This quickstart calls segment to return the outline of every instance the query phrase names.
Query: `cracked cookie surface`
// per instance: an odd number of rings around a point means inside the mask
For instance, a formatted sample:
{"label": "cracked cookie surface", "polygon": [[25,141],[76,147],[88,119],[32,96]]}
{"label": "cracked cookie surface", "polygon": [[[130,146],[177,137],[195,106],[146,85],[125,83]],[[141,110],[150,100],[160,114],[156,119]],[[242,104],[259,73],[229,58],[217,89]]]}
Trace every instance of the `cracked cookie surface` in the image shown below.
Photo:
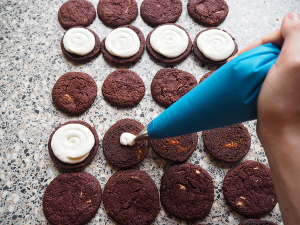
{"label": "cracked cookie surface", "polygon": [[44,214],[48,221],[52,224],[65,224],[80,225],[85,224],[92,219],[97,212],[101,202],[102,194],[101,187],[99,181],[92,175],[88,173],[84,172],[77,172],[75,173],[66,173],[59,175],[51,181],[46,190],[44,194],[43,201],[43,210]]}
{"label": "cracked cookie surface", "polygon": [[217,26],[223,22],[227,16],[229,11],[228,5],[227,5],[226,1],[222,0],[189,0],[187,6],[188,12],[191,18],[196,22],[206,26]]}
{"label": "cracked cookie surface", "polygon": [[169,107],[171,105],[188,92],[197,85],[197,81],[195,77],[191,74],[185,71],[180,70],[176,69],[160,69],[156,74],[152,80],[151,85],[151,93],[154,100],[159,104],[165,107]]}
{"label": "cracked cookie surface", "polygon": [[136,169],[130,169],[118,171],[111,176],[107,182],[104,188],[103,195],[103,201],[105,209],[108,215],[119,224],[124,225],[130,224],[135,225],[144,225],[151,224],[156,217],[159,211],[159,197],[158,190],[154,182],[150,176],[146,172]]}
{"label": "cracked cookie surface", "polygon": [[184,164],[174,165],[168,168],[163,175],[161,181],[160,193],[160,197],[161,203],[165,210],[176,218],[187,221],[193,221],[202,219],[210,212],[214,199],[214,187],[212,179],[208,172],[199,166],[191,163],[186,163]]}
{"label": "cracked cookie surface", "polygon": [[161,24],[170,23],[175,23],[178,19],[180,16],[182,12],[182,5],[181,0],[144,0],[141,5],[141,16],[146,23],[152,26],[156,26]]}
{"label": "cracked cookie surface", "polygon": [[243,216],[253,218],[261,216],[268,213],[272,211],[276,204],[277,200],[273,183],[271,176],[270,169],[265,165],[259,162],[250,160],[241,163],[237,166],[228,171],[228,172],[225,176],[223,184],[223,191],[225,199],[228,205],[235,211]]}
{"label": "cracked cookie surface", "polygon": [[138,104],[142,99],[145,93],[145,86],[143,81],[138,74],[130,70],[124,69],[120,69],[115,71],[108,75],[103,83],[102,92],[104,99],[114,106],[121,107],[132,107]]}
{"label": "cracked cookie surface", "polygon": [[93,103],[97,95],[97,86],[93,78],[89,75],[85,73],[81,72],[67,72],[58,79],[53,88],[52,93],[52,99],[55,106],[60,110],[70,115],[79,115],[85,112]]}
{"label": "cracked cookie surface", "polygon": [[138,9],[137,2],[134,0],[100,0],[97,7],[97,11],[99,18],[105,25],[113,27],[117,27],[119,26],[131,24],[134,21],[138,14]]}

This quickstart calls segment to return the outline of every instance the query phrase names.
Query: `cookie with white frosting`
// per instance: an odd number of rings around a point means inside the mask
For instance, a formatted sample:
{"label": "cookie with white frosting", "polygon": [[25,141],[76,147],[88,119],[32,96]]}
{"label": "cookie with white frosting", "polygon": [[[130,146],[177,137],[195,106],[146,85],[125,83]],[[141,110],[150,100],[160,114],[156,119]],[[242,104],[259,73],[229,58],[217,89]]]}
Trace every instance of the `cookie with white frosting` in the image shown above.
{"label": "cookie with white frosting", "polygon": [[182,12],[182,4],[181,0],[144,0],[141,5],[141,9],[140,10],[141,16],[144,21],[151,26],[156,26],[161,24],[170,23],[175,23],[179,18]]}
{"label": "cookie with white frosting", "polygon": [[200,31],[197,35],[193,43],[193,51],[194,53],[202,63],[214,65],[222,65],[226,63],[228,58],[233,56],[238,52],[238,47],[236,43],[234,38],[226,31],[215,27]]}
{"label": "cookie with white frosting", "polygon": [[106,25],[112,27],[117,27],[119,26],[131,24],[136,18],[138,14],[138,8],[136,0],[101,0],[98,2],[97,11],[100,20]]}
{"label": "cookie with white frosting", "polygon": [[48,143],[48,148],[49,154],[51,158],[58,168],[64,171],[77,171],[81,170],[85,167],[92,161],[96,154],[98,150],[99,146],[99,138],[95,129],[95,128],[86,122],[82,121],[70,121],[57,127],[50,136]]}
{"label": "cookie with white frosting", "polygon": [[49,223],[54,225],[63,224],[82,225],[87,223],[94,217],[98,210],[102,199],[102,192],[100,184],[98,180],[91,174],[84,172],[77,172],[73,173],[64,173],[59,175],[51,181],[45,191],[43,198],[43,203],[42,203],[44,215]]}
{"label": "cookie with white frosting", "polygon": [[58,20],[61,25],[64,29],[68,29],[75,26],[82,26],[86,27],[91,24],[94,20],[96,16],[96,11],[92,3],[88,1],[84,0],[70,0],[66,2],[60,7],[60,8],[58,12]]}
{"label": "cookie with white frosting", "polygon": [[144,125],[137,121],[133,119],[121,119],[110,127],[106,132],[103,138],[102,144],[103,152],[105,156],[107,161],[112,165],[116,167],[123,168],[128,168],[136,165],[142,162],[147,155],[149,150],[148,144],[148,140],[138,141],[131,146],[122,144],[120,140],[121,135],[126,132],[136,135],[144,128]]}
{"label": "cookie with white frosting", "polygon": [[120,69],[115,71],[108,75],[103,83],[102,88],[102,92],[104,99],[114,106],[123,108],[128,107],[133,107],[137,105],[142,99],[145,93],[145,86],[143,81],[139,75],[133,71],[125,69]]}
{"label": "cookie with white frosting", "polygon": [[117,28],[107,35],[107,36],[101,43],[101,50],[104,58],[108,61],[113,63],[122,65],[127,64],[136,63],[141,57],[144,51],[145,47],[145,39],[143,34],[141,30],[134,26],[130,25],[126,25]]}
{"label": "cookie with white frosting", "polygon": [[97,57],[101,52],[101,43],[99,38],[97,34],[92,30],[84,27],[76,26],[77,27],[73,27],[66,31],[62,38],[60,43],[61,49],[65,57],[72,61],[76,62],[77,63],[84,63],[89,61]]}
{"label": "cookie with white frosting", "polygon": [[154,59],[161,62],[168,64],[174,64],[179,62],[183,60],[188,57],[188,56],[192,50],[192,42],[189,35],[186,30],[182,27],[176,24],[172,23],[163,24],[158,26],[149,33],[146,40],[146,48],[149,55]]}

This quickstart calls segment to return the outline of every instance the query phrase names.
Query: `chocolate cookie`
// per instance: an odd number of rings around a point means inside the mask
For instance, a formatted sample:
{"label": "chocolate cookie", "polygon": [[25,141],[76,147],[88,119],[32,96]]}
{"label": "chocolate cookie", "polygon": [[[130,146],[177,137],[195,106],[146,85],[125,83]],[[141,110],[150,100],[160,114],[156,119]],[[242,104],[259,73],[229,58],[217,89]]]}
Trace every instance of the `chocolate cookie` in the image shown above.
{"label": "chocolate cookie", "polygon": [[67,72],[62,76],[58,79],[53,88],[52,93],[52,99],[55,106],[60,110],[70,115],[79,115],[85,112],[93,103],[97,95],[97,86],[93,78],[89,75],[85,73],[79,72]]}
{"label": "chocolate cookie", "polygon": [[143,34],[141,31],[141,30],[134,26],[130,25],[126,25],[121,27],[131,28],[138,36],[140,41],[140,47],[138,51],[135,55],[132,56],[127,58],[123,58],[116,56],[113,55],[108,52],[105,46],[105,38],[101,43],[101,49],[103,56],[106,60],[116,64],[122,65],[127,64],[134,63],[138,61],[141,57],[144,51],[145,47],[145,39]]}
{"label": "chocolate cookie", "polygon": [[111,176],[107,182],[104,189],[103,194],[103,201],[106,212],[114,221],[121,225],[125,225],[129,224],[134,225],[144,225],[151,224],[155,219],[159,211],[159,197],[158,190],[154,182],[150,176],[146,172],[136,169],[130,169],[126,170],[122,170],[118,171]]}
{"label": "chocolate cookie", "polygon": [[[173,64],[178,63],[183,60],[186,59],[192,50],[192,45],[193,45],[189,35],[186,30],[182,27],[176,24],[170,23],[166,23],[168,24],[163,24],[158,26],[149,33],[146,40],[146,47],[148,54],[156,60],[160,62],[162,62],[166,64]],[[169,58],[157,52],[151,47],[150,40],[152,33],[159,27],[166,25],[174,25],[178,27],[184,31],[187,34],[188,38],[188,43],[189,41],[187,48],[184,53],[183,53],[177,57],[173,58]]]}
{"label": "chocolate cookie", "polygon": [[197,45],[197,39],[201,33],[211,29],[216,29],[220,30],[222,29],[218,29],[220,28],[212,27],[214,28],[210,28],[200,31],[197,35],[193,43],[193,52],[196,57],[203,63],[214,65],[216,65],[220,66],[226,63],[228,58],[229,58],[235,55],[238,51],[238,47],[236,41],[235,43],[235,38],[232,37],[227,31],[223,30],[224,32],[228,33],[234,42],[235,47],[233,52],[229,57],[224,60],[219,61],[215,61],[208,58],[200,51]]}
{"label": "chocolate cookie", "polygon": [[[89,61],[97,57],[101,52],[101,43],[99,38],[97,34],[93,31],[91,29],[85,28],[86,29],[88,30],[94,35],[95,39],[95,45],[93,50],[89,53],[85,55],[79,55],[72,53],[68,52],[64,47],[63,42],[64,35],[62,38],[60,43],[61,49],[65,57],[74,62],[79,63],[84,63]],[[85,27],[78,27],[80,28],[84,28]],[[77,27],[72,27],[75,28]]]}
{"label": "chocolate cookie", "polygon": [[145,93],[145,86],[143,81],[138,74],[130,70],[124,69],[120,69],[115,71],[108,75],[103,84],[102,88],[102,92],[104,99],[114,106],[121,107],[132,107],[138,104],[142,99]]}
{"label": "chocolate cookie", "polygon": [[248,219],[243,221],[238,225],[278,225],[270,221],[265,220],[253,219]]}
{"label": "chocolate cookie", "polygon": [[196,149],[196,148],[198,141],[198,134],[196,133],[192,133],[194,134],[190,134],[179,136],[169,138],[159,139],[150,139],[150,146],[151,144],[153,150],[160,156],[165,159],[169,160],[173,162],[180,163],[185,162]]}
{"label": "chocolate cookie", "polygon": [[157,72],[152,81],[151,86],[151,93],[154,100],[159,104],[165,107],[169,107],[171,105],[188,92],[197,85],[197,81],[195,77],[191,74],[187,72],[181,70],[175,69],[162,69]]}
{"label": "chocolate cookie", "polygon": [[66,2],[65,2],[60,8],[58,12],[58,18],[59,22],[64,29],[68,29],[75,26],[82,26],[86,27],[91,24],[94,20],[96,16],[96,11],[92,3],[88,1],[84,0],[70,0]]}
{"label": "chocolate cookie", "polygon": [[223,22],[227,16],[227,15],[229,11],[227,3],[223,0],[189,0],[187,6],[188,12],[192,19],[196,22],[201,24],[205,26],[217,26]]}
{"label": "chocolate cookie", "polygon": [[235,162],[241,160],[248,152],[250,148],[251,142],[251,138],[247,128],[241,123],[236,124],[219,128],[208,130],[202,132],[202,136],[205,148],[209,153],[218,159],[223,161],[230,162]]}
{"label": "chocolate cookie", "polygon": [[263,164],[259,162],[249,160],[241,163],[237,166],[228,171],[224,179],[223,184],[223,193],[226,201],[229,206],[235,211],[243,216],[253,218],[261,216],[268,213],[272,211],[276,204],[277,200],[274,187],[269,168]]}
{"label": "chocolate cookie", "polygon": [[43,199],[43,211],[45,216],[49,223],[57,225],[60,224],[64,224],[81,225],[85,224],[91,220],[97,212],[101,202],[102,194],[101,187],[99,181],[92,175],[88,173],[84,172],[77,172],[75,173],[65,173],[58,176],[52,180],[46,189]]}
{"label": "chocolate cookie", "polygon": [[175,23],[179,18],[182,12],[182,5],[181,0],[144,0],[141,5],[140,11],[142,19],[148,24],[151,26],[156,26],[161,24],[170,23]]}
{"label": "chocolate cookie", "polygon": [[100,0],[97,7],[97,12],[100,19],[105,25],[113,27],[117,27],[119,26],[131,24],[134,21],[138,14],[138,8],[136,0]]}
{"label": "chocolate cookie", "polygon": [[202,76],[199,82],[200,84],[202,82],[208,77],[216,71],[217,70],[212,70],[208,72]]}
{"label": "chocolate cookie", "polygon": [[214,199],[214,187],[212,179],[208,172],[199,166],[194,164],[188,163],[183,164],[175,165],[168,168],[163,175],[161,180],[160,195],[161,204],[166,211],[173,216],[179,219],[187,221],[193,221],[202,219],[210,212]]}
{"label": "chocolate cookie", "polygon": [[138,164],[144,160],[148,153],[148,141],[146,140],[136,142],[133,146],[125,146],[120,143],[120,137],[124,132],[128,132],[136,135],[145,127],[141,123],[135,120],[131,119],[122,119],[117,122],[108,129],[103,138],[102,146],[104,154],[108,162],[114,166],[122,168],[127,168]]}
{"label": "chocolate cookie", "polygon": [[[98,151],[99,145],[99,138],[97,133],[94,127],[93,127],[89,124],[83,121],[69,121],[56,127],[55,129],[50,136],[48,143],[48,149],[50,157],[53,161],[58,167],[60,169],[64,171],[76,171],[81,170],[87,166],[94,158]],[[64,126],[68,124],[79,124],[83,125],[89,129],[92,133],[94,137],[95,142],[93,147],[87,157],[81,162],[73,164],[66,163],[59,160],[54,154],[52,150],[51,144],[52,138],[54,134],[57,130],[63,126]]]}

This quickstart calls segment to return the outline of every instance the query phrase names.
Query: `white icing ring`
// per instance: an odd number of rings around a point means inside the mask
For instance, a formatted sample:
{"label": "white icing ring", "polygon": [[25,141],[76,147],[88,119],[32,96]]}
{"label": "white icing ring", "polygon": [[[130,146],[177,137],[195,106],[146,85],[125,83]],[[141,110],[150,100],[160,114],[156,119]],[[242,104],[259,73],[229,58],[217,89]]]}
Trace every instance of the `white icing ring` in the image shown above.
{"label": "white icing ring", "polygon": [[157,52],[169,58],[173,58],[177,57],[186,51],[187,48],[189,43],[189,39],[188,36],[185,31],[178,27],[174,25],[164,25],[155,29],[151,35],[150,40],[150,44],[153,49]]}
{"label": "white icing ring", "polygon": [[120,143],[123,145],[133,146],[135,143],[135,141],[134,140],[136,136],[130,133],[126,132],[124,134],[123,132],[121,136],[120,137]]}
{"label": "white icing ring", "polygon": [[116,56],[123,58],[127,58],[132,56],[136,54],[139,50],[140,46],[140,40],[138,36],[132,29],[124,27],[122,27],[114,30],[110,33],[108,35],[105,40],[105,46],[108,52],[113,55]]}
{"label": "white icing ring", "polygon": [[93,148],[95,141],[93,133],[85,126],[80,124],[68,124],[61,127],[56,131],[52,137],[51,146],[53,152],[56,157],[61,161],[66,163],[73,164],[83,161],[88,155],[91,149]]}
{"label": "white icing ring", "polygon": [[214,61],[221,61],[226,59],[230,57],[230,56],[233,52],[235,48],[235,45],[233,40],[231,37],[228,33],[218,29],[211,29],[206,31],[205,31],[200,34],[197,39],[197,45],[199,50],[208,58]]}
{"label": "white icing ring", "polygon": [[95,45],[95,38],[93,34],[88,30],[84,28],[70,28],[65,34],[63,40],[63,44],[66,51],[79,55],[86,55],[92,51],[94,49]]}

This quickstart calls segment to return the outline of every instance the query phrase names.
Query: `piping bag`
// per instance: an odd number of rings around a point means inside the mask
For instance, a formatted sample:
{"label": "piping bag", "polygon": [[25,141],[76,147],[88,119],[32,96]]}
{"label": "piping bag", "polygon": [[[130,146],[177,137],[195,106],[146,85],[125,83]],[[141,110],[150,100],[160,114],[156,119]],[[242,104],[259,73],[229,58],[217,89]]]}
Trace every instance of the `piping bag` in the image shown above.
{"label": "piping bag", "polygon": [[280,52],[280,47],[270,43],[262,45],[241,54],[225,64],[202,82],[191,90],[152,121],[136,136],[135,141],[137,141],[149,138],[156,139],[171,137],[217,128],[251,120],[257,119],[257,101],[259,93],[265,78],[269,70],[276,61]]}

